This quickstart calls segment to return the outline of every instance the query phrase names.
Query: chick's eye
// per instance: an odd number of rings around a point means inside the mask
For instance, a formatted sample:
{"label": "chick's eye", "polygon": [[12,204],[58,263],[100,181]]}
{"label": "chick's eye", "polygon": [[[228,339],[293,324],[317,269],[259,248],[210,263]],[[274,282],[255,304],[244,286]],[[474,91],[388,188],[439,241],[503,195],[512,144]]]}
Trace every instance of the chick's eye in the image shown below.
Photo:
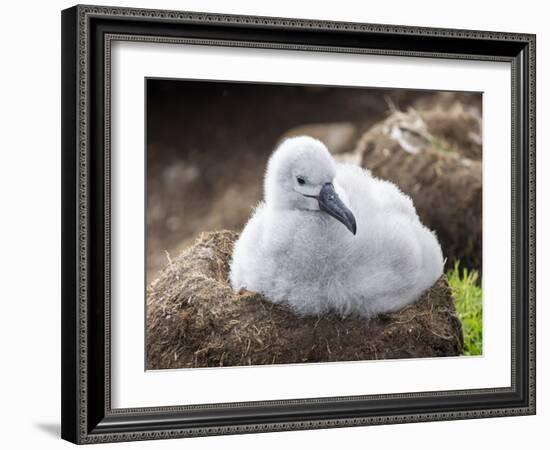
{"label": "chick's eye", "polygon": [[296,179],[297,179],[298,184],[303,185],[305,184],[305,179],[301,177],[297,177]]}

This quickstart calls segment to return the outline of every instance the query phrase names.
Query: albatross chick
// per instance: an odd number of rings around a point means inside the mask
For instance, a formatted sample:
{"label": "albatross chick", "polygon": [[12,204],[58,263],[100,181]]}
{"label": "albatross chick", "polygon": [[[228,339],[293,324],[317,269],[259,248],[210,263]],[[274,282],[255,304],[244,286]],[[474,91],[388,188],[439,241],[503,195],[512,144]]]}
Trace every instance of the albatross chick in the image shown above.
{"label": "albatross chick", "polygon": [[271,302],[287,304],[297,315],[310,316],[333,312],[341,316],[356,315],[369,318],[382,313],[393,312],[415,302],[443,273],[443,256],[436,236],[421,223],[411,200],[392,183],[373,177],[370,172],[354,165],[336,163],[324,145],[313,138],[303,136],[287,139],[277,148],[269,160],[264,182],[264,200],[257,206],[234,247],[230,270],[231,285],[235,291],[247,290],[260,293]]}

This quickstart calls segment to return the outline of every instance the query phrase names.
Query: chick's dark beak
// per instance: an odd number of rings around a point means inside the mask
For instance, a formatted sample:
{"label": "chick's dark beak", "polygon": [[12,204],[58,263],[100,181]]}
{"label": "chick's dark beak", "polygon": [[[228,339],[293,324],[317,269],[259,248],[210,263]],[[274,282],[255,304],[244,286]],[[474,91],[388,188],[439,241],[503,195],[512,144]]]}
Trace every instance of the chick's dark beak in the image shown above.
{"label": "chick's dark beak", "polygon": [[333,217],[345,225],[347,229],[355,235],[357,230],[356,220],[353,214],[346,206],[338,196],[332,183],[326,183],[322,188],[318,197],[318,199],[320,210],[325,212]]}

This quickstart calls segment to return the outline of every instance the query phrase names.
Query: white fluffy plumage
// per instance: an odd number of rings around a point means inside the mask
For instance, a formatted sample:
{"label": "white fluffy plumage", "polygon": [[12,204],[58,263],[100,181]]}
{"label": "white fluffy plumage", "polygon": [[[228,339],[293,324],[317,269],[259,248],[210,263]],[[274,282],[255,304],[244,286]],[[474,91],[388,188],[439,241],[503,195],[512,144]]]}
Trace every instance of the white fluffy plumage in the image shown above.
{"label": "white fluffy plumage", "polygon": [[411,200],[392,183],[375,178],[368,171],[353,165],[336,163],[324,145],[315,139],[304,136],[285,140],[272,154],[265,173],[264,199],[256,208],[235,245],[230,268],[230,280],[234,290],[244,289],[260,293],[273,303],[285,303],[298,315],[319,315],[332,311],[342,316],[357,315],[368,318],[379,314],[398,310],[416,301],[443,273],[443,256],[436,236],[421,223]]}

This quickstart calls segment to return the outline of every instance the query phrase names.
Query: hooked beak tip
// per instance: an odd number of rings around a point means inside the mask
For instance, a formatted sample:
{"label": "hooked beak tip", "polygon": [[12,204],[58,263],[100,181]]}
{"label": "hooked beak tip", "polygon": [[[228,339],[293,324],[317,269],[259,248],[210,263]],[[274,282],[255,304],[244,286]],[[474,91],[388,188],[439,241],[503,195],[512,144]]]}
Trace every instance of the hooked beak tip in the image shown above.
{"label": "hooked beak tip", "polygon": [[355,218],[351,212],[347,218],[348,220],[345,221],[344,224],[353,235],[356,235],[357,231],[357,227],[356,223]]}
{"label": "hooked beak tip", "polygon": [[319,200],[319,205],[321,210],[327,213],[343,224],[353,235],[356,235],[357,229],[356,221],[354,215],[338,196],[332,183],[327,183],[321,190],[318,200]]}

